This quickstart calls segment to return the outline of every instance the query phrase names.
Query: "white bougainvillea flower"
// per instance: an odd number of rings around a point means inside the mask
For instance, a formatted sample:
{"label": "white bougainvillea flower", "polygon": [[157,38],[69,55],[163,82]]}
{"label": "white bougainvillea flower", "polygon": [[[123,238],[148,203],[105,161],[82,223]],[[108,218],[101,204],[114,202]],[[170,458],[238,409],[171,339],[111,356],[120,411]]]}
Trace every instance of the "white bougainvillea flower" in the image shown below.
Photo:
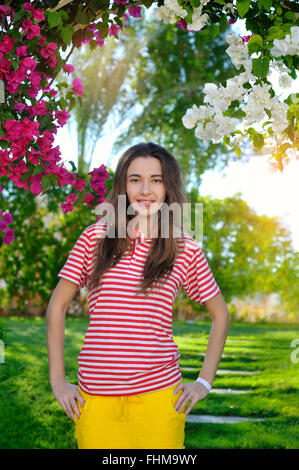
{"label": "white bougainvillea flower", "polygon": [[293,80],[290,76],[289,74],[285,73],[281,75],[280,74],[279,81],[279,85],[283,88],[288,88],[292,86]]}
{"label": "white bougainvillea flower", "polygon": [[269,92],[270,85],[253,85],[252,91],[248,97],[247,103],[242,109],[246,114],[245,121],[247,125],[252,124],[256,122],[261,121],[266,117],[265,108],[270,110],[272,105],[271,100],[271,96]]}
{"label": "white bougainvillea flower", "polygon": [[197,122],[200,118],[200,113],[199,108],[195,105],[193,105],[191,109],[190,107],[186,112],[186,114],[182,117],[183,125],[188,129],[194,128]]}
{"label": "white bougainvillea flower", "polygon": [[276,57],[288,55],[299,55],[299,26],[294,26],[290,29],[290,33],[285,38],[280,40],[278,39],[274,39],[272,49],[270,49],[270,53],[271,53],[273,57]]}
{"label": "white bougainvillea flower", "polygon": [[154,17],[159,20],[161,20],[166,24],[173,24],[177,22],[179,18],[184,18],[187,14],[188,16],[188,11],[182,8],[179,4],[177,0],[165,0],[164,5],[160,7],[155,8],[153,12]]}
{"label": "white bougainvillea flower", "polygon": [[283,102],[280,102],[277,97],[273,97],[271,101],[271,115],[273,119],[272,128],[275,133],[280,134],[288,127],[289,123],[287,119],[287,112],[289,108],[287,104]]}
{"label": "white bougainvillea flower", "polygon": [[194,9],[194,13],[192,15],[192,24],[188,23],[188,27],[192,30],[195,31],[199,31],[208,23],[209,19],[209,18],[208,14],[204,13],[205,14],[201,14],[201,10],[200,12],[198,11],[202,9],[200,7],[196,9]]}

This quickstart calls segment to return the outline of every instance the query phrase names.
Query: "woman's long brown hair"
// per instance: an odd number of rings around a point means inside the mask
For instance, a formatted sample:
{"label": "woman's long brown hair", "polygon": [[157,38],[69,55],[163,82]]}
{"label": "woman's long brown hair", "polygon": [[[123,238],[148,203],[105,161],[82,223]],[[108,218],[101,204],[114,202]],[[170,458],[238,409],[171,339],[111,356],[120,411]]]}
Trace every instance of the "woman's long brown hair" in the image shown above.
{"label": "woman's long brown hair", "polygon": [[[127,214],[127,209],[130,204],[126,193],[127,171],[130,164],[137,157],[154,157],[160,159],[166,191],[165,203],[169,206],[173,203],[178,203],[183,214],[183,203],[187,202],[186,194],[183,188],[179,164],[173,155],[160,145],[150,142],[142,142],[127,149],[120,158],[114,176],[113,186],[105,201],[113,205],[115,217],[114,227],[107,227],[107,235],[111,229],[115,232],[115,237],[104,236],[98,239],[95,251],[94,269],[87,284],[89,289],[96,288],[106,270],[116,265],[131,244],[127,229],[128,222],[135,216]],[[182,237],[173,237],[173,212],[169,209],[169,237],[161,237],[161,211],[158,210],[158,229],[157,236],[151,240],[151,247],[144,268],[143,277],[136,295],[144,294],[146,297],[153,290],[155,286],[162,283],[162,279],[168,280],[179,252],[179,239],[184,240],[183,230],[181,230]],[[125,238],[118,237],[118,195],[126,195],[126,217]]]}

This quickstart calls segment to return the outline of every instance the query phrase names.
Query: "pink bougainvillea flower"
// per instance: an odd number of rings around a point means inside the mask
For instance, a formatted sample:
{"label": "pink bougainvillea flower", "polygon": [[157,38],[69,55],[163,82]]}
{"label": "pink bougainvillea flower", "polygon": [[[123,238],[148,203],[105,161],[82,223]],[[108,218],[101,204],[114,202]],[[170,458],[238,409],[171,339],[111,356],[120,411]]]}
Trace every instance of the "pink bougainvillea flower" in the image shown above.
{"label": "pink bougainvillea flower", "polygon": [[21,135],[22,133],[22,138],[28,139],[29,141],[33,139],[34,136],[39,136],[39,129],[40,123],[36,121],[32,121],[27,117],[25,117],[23,121],[21,123],[22,128]]}
{"label": "pink bougainvillea flower", "polygon": [[134,6],[130,5],[128,11],[129,13],[132,17],[141,18],[141,7],[139,6]]}
{"label": "pink bougainvillea flower", "polygon": [[109,30],[108,30],[110,35],[112,35],[116,37],[118,37],[118,32],[121,28],[116,25],[112,24],[109,28]]}
{"label": "pink bougainvillea flower", "polygon": [[3,219],[7,222],[8,225],[12,223],[12,214],[8,212],[3,215]]}
{"label": "pink bougainvillea flower", "polygon": [[98,168],[95,169],[87,174],[92,175],[91,179],[90,184],[94,191],[99,195],[101,195],[105,194],[107,190],[105,186],[104,186],[106,177],[107,178],[109,178],[109,174],[106,168],[103,164]]}
{"label": "pink bougainvillea flower", "polygon": [[32,9],[32,14],[35,19],[39,21],[45,21],[45,18],[43,10]]}
{"label": "pink bougainvillea flower", "polygon": [[58,122],[61,127],[64,126],[67,120],[68,119],[70,118],[70,114],[64,109],[65,110],[59,110],[55,111],[55,116]]}
{"label": "pink bougainvillea flower", "polygon": [[85,29],[90,31],[94,31],[98,28],[97,27],[96,23],[92,23]]}
{"label": "pink bougainvillea flower", "polygon": [[76,199],[77,201],[77,195],[74,193],[70,193],[66,198],[66,203],[73,203]]}
{"label": "pink bougainvillea flower", "polygon": [[0,51],[6,54],[9,54],[13,48],[16,41],[17,40],[13,40],[9,35],[6,35],[0,43]]}
{"label": "pink bougainvillea flower", "polygon": [[234,24],[234,23],[237,21],[231,18],[229,18],[228,23],[230,25]]}
{"label": "pink bougainvillea flower", "polygon": [[82,191],[84,189],[86,182],[85,180],[81,179],[77,179],[74,188],[75,189],[79,191]]}
{"label": "pink bougainvillea flower", "polygon": [[242,37],[241,35],[242,42],[244,43],[248,42],[249,39],[253,36],[255,35],[253,34],[251,35],[244,36]]}
{"label": "pink bougainvillea flower", "polygon": [[0,63],[0,79],[2,79],[4,75],[6,75],[12,68],[12,63],[8,60],[4,58],[1,58]]}
{"label": "pink bougainvillea flower", "polygon": [[24,9],[29,12],[32,13],[33,17],[37,20],[45,20],[44,14],[43,10],[38,10],[34,9],[30,2],[25,2],[24,5]]}
{"label": "pink bougainvillea flower", "polygon": [[114,3],[118,5],[124,5],[128,3],[128,0],[114,0]]}
{"label": "pink bougainvillea flower", "polygon": [[0,223],[0,231],[5,231],[8,224],[7,221],[3,220],[1,220]]}
{"label": "pink bougainvillea flower", "polygon": [[50,113],[46,105],[46,102],[43,100],[39,100],[41,101],[37,101],[35,107],[31,107],[35,109],[35,115],[40,116],[50,114]]}
{"label": "pink bougainvillea flower", "polygon": [[18,102],[17,102],[14,107],[17,111],[21,114],[24,109],[26,105],[24,103]]}
{"label": "pink bougainvillea flower", "polygon": [[95,36],[97,44],[99,47],[103,47],[105,42],[105,38],[101,38],[100,32],[98,31],[96,31]]}
{"label": "pink bougainvillea flower", "polygon": [[[12,162],[13,161],[23,157],[26,153],[26,143],[23,139],[19,139],[11,143]],[[15,166],[13,169],[15,170]]]}
{"label": "pink bougainvillea flower", "polygon": [[60,204],[64,213],[71,212],[73,211],[73,205],[70,203],[63,203],[61,204]]}
{"label": "pink bougainvillea flower", "polygon": [[29,151],[29,155],[27,157],[27,161],[29,161],[35,165],[39,164],[40,160],[40,155],[41,155],[39,151],[34,149],[32,149]]}
{"label": "pink bougainvillea flower", "polygon": [[63,68],[68,75],[75,70],[73,65],[71,64],[65,64],[63,67]]}
{"label": "pink bougainvillea flower", "polygon": [[26,39],[32,39],[35,37],[41,36],[40,35],[40,27],[37,25],[33,25],[32,21],[29,19],[25,19],[22,24],[22,26],[21,30],[23,31],[27,31]]}
{"label": "pink bougainvillea flower", "polygon": [[42,191],[43,190],[41,182],[42,177],[42,173],[41,173],[37,175],[33,175],[31,178],[30,190],[35,196],[39,195]]}
{"label": "pink bougainvillea flower", "polygon": [[23,174],[27,172],[28,170],[28,169],[24,160],[23,160],[18,163],[14,165],[13,169],[16,173]]}
{"label": "pink bougainvillea flower", "polygon": [[[0,186],[0,193],[2,193],[3,189],[1,185]],[[2,212],[0,208],[0,217],[2,214]]]}
{"label": "pink bougainvillea flower", "polygon": [[20,132],[21,134],[21,126],[20,122],[16,120],[12,120],[6,119],[4,126],[6,130],[5,139],[8,140],[12,140],[12,141],[20,138],[21,137]]}
{"label": "pink bougainvillea flower", "polygon": [[17,47],[16,49],[16,53],[17,57],[26,56],[27,56],[27,46],[25,45],[23,46]]}
{"label": "pink bougainvillea flower", "polygon": [[54,42],[51,42],[46,45],[47,46],[42,47],[40,52],[43,57],[47,59],[48,57],[49,59],[50,55],[55,54],[57,46],[58,45]]}
{"label": "pink bougainvillea flower", "polygon": [[6,79],[7,81],[6,86],[6,90],[10,92],[11,94],[15,94],[18,90],[20,81],[17,79],[16,74],[15,72],[11,71],[11,73],[6,74]]}
{"label": "pink bougainvillea flower", "polygon": [[45,41],[46,41],[46,37],[44,36],[42,36],[41,39],[38,39],[38,42],[41,47],[42,47]]}
{"label": "pink bougainvillea flower", "polygon": [[3,243],[6,244],[11,244],[14,238],[14,230],[12,229],[7,229],[5,233],[5,235],[3,239]]}
{"label": "pink bougainvillea flower", "polygon": [[51,55],[47,61],[47,64],[50,66],[48,67],[55,68],[57,64],[57,57],[55,55]]}
{"label": "pink bougainvillea flower", "polygon": [[8,7],[1,5],[0,6],[0,16],[2,16],[8,13],[9,9]]}
{"label": "pink bougainvillea flower", "polygon": [[75,95],[80,95],[81,99],[83,94],[84,86],[81,84],[82,80],[83,79],[78,78],[74,78],[72,85],[72,88]]}
{"label": "pink bougainvillea flower", "polygon": [[30,71],[34,71],[37,65],[37,62],[33,59],[30,57],[25,57],[24,59],[20,61],[20,63],[21,67],[25,69],[27,72],[28,68]]}
{"label": "pink bougainvillea flower", "polygon": [[92,204],[91,203],[95,198],[95,196],[90,193],[87,193],[83,202],[84,203],[88,205],[90,209],[92,208]]}
{"label": "pink bougainvillea flower", "polygon": [[177,27],[185,30],[187,29],[187,22],[183,19],[182,19],[177,23]]}

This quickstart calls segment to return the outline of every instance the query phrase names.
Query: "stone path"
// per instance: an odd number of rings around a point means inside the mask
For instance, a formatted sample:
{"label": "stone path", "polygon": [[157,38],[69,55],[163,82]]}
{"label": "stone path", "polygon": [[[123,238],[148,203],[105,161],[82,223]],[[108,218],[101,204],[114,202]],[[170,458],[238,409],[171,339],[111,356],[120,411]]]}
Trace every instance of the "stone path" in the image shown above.
{"label": "stone path", "polygon": [[210,393],[223,394],[238,394],[249,393],[253,391],[251,390],[243,390],[227,388],[212,388],[210,391]]}
{"label": "stone path", "polygon": [[[226,374],[245,375],[249,375],[254,374],[260,372],[260,370],[250,371],[235,370],[223,369],[218,369],[216,375],[219,374]],[[191,371],[199,371],[199,368],[191,367],[181,367],[182,370]]]}
{"label": "stone path", "polygon": [[[257,422],[264,421],[264,418],[251,418],[232,416],[226,416],[204,415],[195,415],[189,413],[186,418],[186,422],[193,423],[209,423],[226,424],[230,424],[242,422],[251,421]],[[227,388],[212,388],[210,393],[223,394],[236,394],[249,393],[253,390],[242,390]],[[260,372],[260,370],[250,371],[239,370],[223,369],[218,369],[216,375],[221,374],[249,375],[251,375]],[[194,371],[198,371],[200,369],[193,367],[181,367],[182,370]]]}
{"label": "stone path", "polygon": [[225,416],[203,415],[198,415],[190,414],[190,412],[186,418],[186,422],[195,423],[209,423],[226,424],[230,424],[242,422],[251,421],[257,422],[264,421],[264,418],[250,418],[231,416]]}

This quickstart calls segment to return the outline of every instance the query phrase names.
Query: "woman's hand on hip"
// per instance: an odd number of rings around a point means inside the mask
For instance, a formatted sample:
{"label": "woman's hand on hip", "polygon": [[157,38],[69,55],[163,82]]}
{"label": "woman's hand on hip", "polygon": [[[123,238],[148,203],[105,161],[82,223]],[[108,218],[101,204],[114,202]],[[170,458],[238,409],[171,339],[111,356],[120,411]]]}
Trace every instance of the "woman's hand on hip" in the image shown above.
{"label": "woman's hand on hip", "polygon": [[51,385],[53,394],[69,418],[75,423],[74,416],[75,412],[79,420],[80,412],[76,400],[77,399],[80,403],[83,409],[85,403],[84,399],[78,390],[78,386],[71,384],[65,380],[52,384]]}
{"label": "woman's hand on hip", "polygon": [[185,383],[181,382],[175,389],[173,393],[175,394],[183,389],[180,395],[175,404],[175,409],[180,413],[191,399],[191,402],[185,411],[185,413],[187,416],[196,403],[200,400],[206,397],[209,392],[205,386],[199,382]]}

